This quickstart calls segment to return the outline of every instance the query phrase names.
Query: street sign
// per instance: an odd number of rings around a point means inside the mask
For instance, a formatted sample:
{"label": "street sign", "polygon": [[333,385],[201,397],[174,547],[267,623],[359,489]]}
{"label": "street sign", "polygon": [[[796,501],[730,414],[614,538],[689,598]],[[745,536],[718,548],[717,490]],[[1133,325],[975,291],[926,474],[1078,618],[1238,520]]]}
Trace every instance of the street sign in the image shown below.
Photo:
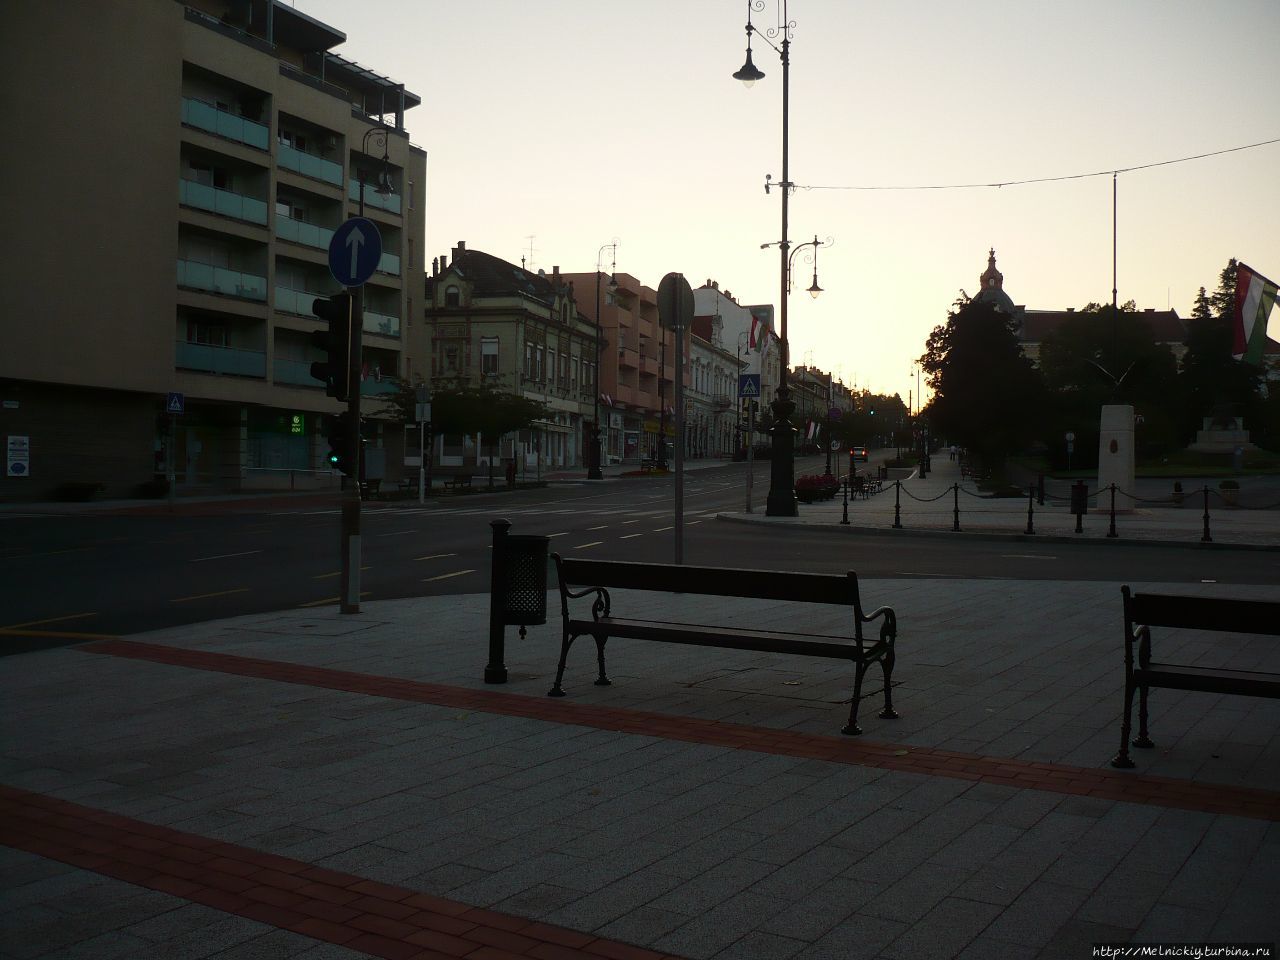
{"label": "street sign", "polygon": [[668,273],[663,277],[658,289],[659,320],[663,327],[686,329],[691,323],[694,312],[694,297],[690,285],[680,273]]}
{"label": "street sign", "polygon": [[759,398],[761,389],[760,382],[761,374],[740,374],[739,379],[738,398]]}
{"label": "street sign", "polygon": [[30,436],[9,435],[7,439],[7,476],[16,478],[29,476],[30,464]]}
{"label": "street sign", "polygon": [[183,414],[185,402],[184,394],[176,392],[167,393],[165,407],[166,413],[173,414]]}
{"label": "street sign", "polygon": [[834,452],[838,452],[842,447],[841,441],[837,440],[832,440],[830,443],[830,449]]}
{"label": "street sign", "polygon": [[829,408],[828,415],[829,419],[840,419],[842,415],[842,411],[838,408],[833,406]]}
{"label": "street sign", "polygon": [[349,219],[334,232],[328,251],[331,274],[343,287],[355,287],[364,284],[376,270],[382,254],[382,241],[377,226],[366,218],[354,217]]}

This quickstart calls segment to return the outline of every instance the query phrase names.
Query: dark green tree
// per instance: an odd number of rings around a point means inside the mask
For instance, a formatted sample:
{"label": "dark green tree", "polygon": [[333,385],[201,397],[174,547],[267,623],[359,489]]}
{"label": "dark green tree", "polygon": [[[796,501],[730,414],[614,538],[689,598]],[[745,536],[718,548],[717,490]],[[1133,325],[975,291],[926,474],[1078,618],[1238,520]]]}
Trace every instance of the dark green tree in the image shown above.
{"label": "dark green tree", "polygon": [[1088,304],[1043,339],[1039,359],[1054,423],[1050,449],[1065,455],[1065,447],[1056,440],[1068,430],[1076,434],[1075,465],[1091,464],[1095,451],[1100,408],[1107,403],[1131,403],[1140,419],[1136,441],[1142,456],[1163,454],[1177,445],[1177,403],[1170,403],[1178,391],[1177,362],[1170,347],[1156,342],[1155,333],[1131,300],[1117,311],[1109,305]]}
{"label": "dark green tree", "polygon": [[948,317],[947,324],[934,328],[920,362],[934,395],[924,412],[932,435],[963,446],[995,475],[1002,474],[1009,455],[1027,446],[1041,428],[1043,385],[1036,367],[1022,353],[1015,333],[1016,320],[986,300],[960,300]]}

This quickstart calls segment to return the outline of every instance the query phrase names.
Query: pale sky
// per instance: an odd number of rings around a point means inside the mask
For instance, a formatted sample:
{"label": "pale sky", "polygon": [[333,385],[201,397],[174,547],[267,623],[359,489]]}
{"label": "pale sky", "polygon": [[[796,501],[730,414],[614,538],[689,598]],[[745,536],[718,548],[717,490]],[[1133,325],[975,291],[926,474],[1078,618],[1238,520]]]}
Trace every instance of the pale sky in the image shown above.
{"label": "pale sky", "polygon": [[[1035,309],[1064,309],[1112,297],[1112,171],[1280,138],[1280,0],[880,0],[792,0],[790,175],[798,187],[790,202],[790,240],[833,239],[817,256],[821,298],[807,296],[813,268],[797,257],[788,331],[793,364],[811,362],[859,388],[906,397],[915,360],[961,290],[974,294],[992,246],[1013,301]],[[780,193],[764,194],[765,174],[781,180],[781,61],[757,36],[753,61],[767,76],[749,90],[730,76],[744,61],[747,0],[295,0],[298,8],[348,34],[334,51],[407,85],[424,103],[405,114],[412,141],[427,150],[426,261],[458,242],[535,269],[592,272],[600,245],[618,239],[617,267],[655,289],[665,272],[682,272],[694,287],[713,277],[743,304],[779,302],[779,253],[759,246],[781,238]],[[1280,279],[1280,148],[1278,144],[1118,176],[1118,299],[1188,315],[1198,287],[1212,288],[1230,256]],[[833,188],[990,183],[1101,172],[1106,176],[992,189],[898,191]],[[777,25],[779,4],[771,0],[753,19],[759,30]]]}

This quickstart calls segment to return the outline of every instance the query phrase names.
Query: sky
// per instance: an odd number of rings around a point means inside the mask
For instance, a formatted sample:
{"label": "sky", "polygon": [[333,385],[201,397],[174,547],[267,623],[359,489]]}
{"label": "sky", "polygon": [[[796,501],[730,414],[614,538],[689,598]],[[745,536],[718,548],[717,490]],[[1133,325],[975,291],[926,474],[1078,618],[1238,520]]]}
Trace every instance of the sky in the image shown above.
{"label": "sky", "polygon": [[[814,265],[796,256],[787,332],[792,364],[813,364],[853,387],[906,398],[927,339],[963,290],[974,295],[992,247],[1012,300],[1033,309],[1061,309],[1110,300],[1113,283],[1113,171],[1280,139],[1280,59],[1267,39],[1280,35],[1278,0],[900,0],[790,0],[790,228],[792,244],[818,237],[819,299],[807,296]],[[593,272],[601,246],[617,241],[617,268],[655,289],[666,272],[680,272],[696,287],[713,278],[742,304],[780,302],[779,252],[760,246],[782,238],[780,192],[763,186],[782,177],[782,65],[760,35],[779,23],[781,3],[769,0],[754,14],[753,60],[767,76],[749,89],[731,77],[745,59],[747,0],[292,0],[298,9],[347,33],[335,52],[406,85],[424,101],[405,115],[411,141],[427,150],[426,259],[449,253],[457,242],[535,269]],[[1188,315],[1199,286],[1212,290],[1231,256],[1280,279],[1280,142],[1266,146],[1119,174],[1115,179],[1116,279],[1119,301]],[[905,190],[880,188],[1002,183],[1040,178],[1074,178],[994,188]]]}

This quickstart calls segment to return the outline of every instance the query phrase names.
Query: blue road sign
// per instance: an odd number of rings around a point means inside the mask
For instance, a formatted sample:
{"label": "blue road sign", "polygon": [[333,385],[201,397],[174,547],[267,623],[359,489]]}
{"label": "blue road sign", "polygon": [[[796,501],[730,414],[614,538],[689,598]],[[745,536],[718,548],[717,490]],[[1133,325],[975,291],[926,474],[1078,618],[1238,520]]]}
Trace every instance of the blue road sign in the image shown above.
{"label": "blue road sign", "polygon": [[329,267],[334,278],[344,287],[356,287],[364,284],[376,270],[382,254],[382,241],[377,226],[367,218],[353,217],[341,225],[335,232],[329,246]]}
{"label": "blue road sign", "polygon": [[171,392],[167,394],[165,408],[167,413],[174,414],[180,414],[184,412],[184,394],[176,392]]}
{"label": "blue road sign", "polygon": [[760,374],[739,374],[738,398],[759,398],[761,394]]}

